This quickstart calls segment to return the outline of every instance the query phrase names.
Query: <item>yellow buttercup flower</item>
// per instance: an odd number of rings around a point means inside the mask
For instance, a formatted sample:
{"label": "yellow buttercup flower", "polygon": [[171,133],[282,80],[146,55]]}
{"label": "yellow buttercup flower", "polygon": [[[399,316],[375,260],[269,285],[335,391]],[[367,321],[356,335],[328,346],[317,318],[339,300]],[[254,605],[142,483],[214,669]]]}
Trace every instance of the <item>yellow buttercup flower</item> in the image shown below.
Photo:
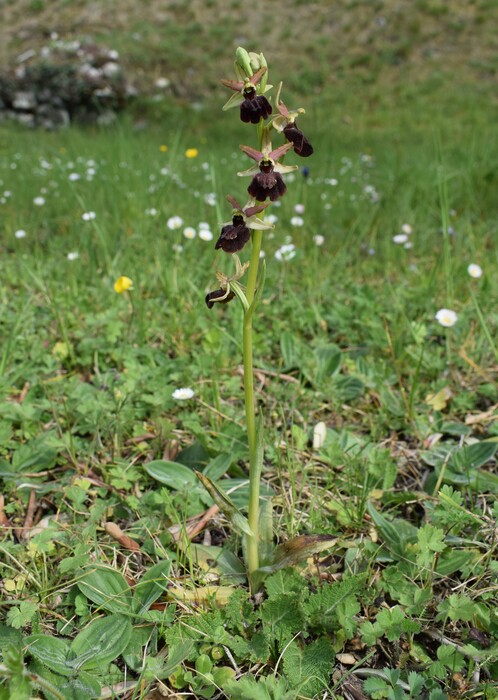
{"label": "yellow buttercup flower", "polygon": [[168,150],[168,146],[163,144],[164,145],[160,145],[159,150],[162,152],[167,152]]}
{"label": "yellow buttercup flower", "polygon": [[114,282],[114,289],[116,293],[121,294],[125,292],[133,289],[133,282],[129,277],[125,276],[121,276]]}
{"label": "yellow buttercup flower", "polygon": [[185,156],[188,158],[194,158],[198,156],[198,149],[194,148],[188,148],[185,152]]}

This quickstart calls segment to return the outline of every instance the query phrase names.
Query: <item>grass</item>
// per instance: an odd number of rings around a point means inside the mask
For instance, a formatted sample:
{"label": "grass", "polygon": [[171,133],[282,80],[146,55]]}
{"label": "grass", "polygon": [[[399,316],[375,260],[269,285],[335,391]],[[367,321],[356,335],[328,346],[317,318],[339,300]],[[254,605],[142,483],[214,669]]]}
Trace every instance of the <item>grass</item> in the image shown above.
{"label": "grass", "polygon": [[[303,99],[307,130],[316,149],[307,176],[297,170],[280,205],[275,234],[263,234],[268,274],[255,328],[256,389],[265,417],[264,495],[273,495],[273,518],[279,543],[301,534],[333,537],[331,550],[269,575],[258,598],[249,597],[239,558],[241,542],[219,513],[200,521],[213,502],[193,476],[192,468],[207,470],[241,508],[247,501],[247,449],[243,420],[241,320],[234,303],[207,310],[203,296],[216,285],[215,270],[231,271],[226,255],[213,251],[214,242],[184,238],[183,227],[209,223],[215,237],[230,214],[224,194],[242,197],[248,182],[233,174],[249,165],[237,145],[245,139],[244,125],[209,102],[200,113],[178,107],[161,113],[161,123],[138,131],[127,119],[108,130],[40,134],[4,126],[0,127],[3,232],[1,246],[0,471],[3,497],[0,697],[103,697],[154,698],[165,688],[178,697],[293,698],[366,696],[401,698],[496,697],[497,646],[496,589],[496,362],[497,290],[495,166],[497,145],[490,104],[479,86],[456,95],[431,82],[387,90],[375,83],[350,94],[340,89]],[[457,324],[445,330],[434,318],[442,306],[457,311]],[[133,291],[118,296],[112,286],[121,274],[133,279]],[[274,254],[286,241],[295,244],[295,257],[279,263]],[[323,420],[327,428],[324,444],[313,446],[313,430]],[[182,403],[171,396],[179,387],[192,387],[195,397]],[[410,248],[392,241],[408,223]],[[473,280],[466,271],[470,262],[482,265],[483,277]],[[184,224],[172,231],[166,222],[179,215]],[[438,3],[423,3],[430,15],[439,15]],[[303,204],[302,223],[290,223]],[[199,149],[196,158],[185,157],[187,148]]]}

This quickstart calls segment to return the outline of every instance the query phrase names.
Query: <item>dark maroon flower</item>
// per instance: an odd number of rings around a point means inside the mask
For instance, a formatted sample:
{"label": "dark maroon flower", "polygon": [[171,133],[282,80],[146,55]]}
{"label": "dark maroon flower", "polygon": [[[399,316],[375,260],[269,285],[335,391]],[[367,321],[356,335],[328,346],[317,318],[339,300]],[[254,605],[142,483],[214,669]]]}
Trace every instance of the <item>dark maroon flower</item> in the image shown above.
{"label": "dark maroon flower", "polygon": [[227,253],[235,253],[241,250],[250,238],[250,229],[246,226],[244,217],[240,214],[235,214],[232,219],[232,223],[223,226],[220,236],[215,246],[215,250],[220,248]]}
{"label": "dark maroon flower", "polygon": [[256,90],[252,86],[243,90],[244,99],[240,106],[240,117],[243,122],[255,124],[259,123],[260,119],[266,119],[272,112],[272,108],[269,102],[265,96],[256,94]]}
{"label": "dark maroon flower", "polygon": [[274,166],[271,162],[263,161],[260,165],[260,172],[255,174],[248,188],[248,193],[258,201],[264,202],[268,197],[273,202],[286,193],[286,186],[280,173],[274,171]]}
{"label": "dark maroon flower", "polygon": [[311,144],[300,129],[297,126],[296,122],[291,122],[284,127],[283,132],[287,140],[293,144],[294,152],[301,157],[308,157],[313,154],[314,150]]}
{"label": "dark maroon flower", "polygon": [[214,303],[221,303],[226,304],[234,298],[235,294],[233,291],[228,291],[223,289],[219,289],[206,294],[205,301],[209,309],[210,308],[214,307]]}

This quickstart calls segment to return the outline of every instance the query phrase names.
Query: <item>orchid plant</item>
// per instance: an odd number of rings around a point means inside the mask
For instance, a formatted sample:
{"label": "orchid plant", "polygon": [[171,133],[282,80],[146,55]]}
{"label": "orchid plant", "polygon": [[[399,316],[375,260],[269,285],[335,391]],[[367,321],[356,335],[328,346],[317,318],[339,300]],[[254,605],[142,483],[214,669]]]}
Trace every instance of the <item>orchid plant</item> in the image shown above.
{"label": "orchid plant", "polygon": [[[235,68],[236,80],[222,80],[222,84],[235,92],[222,109],[239,108],[241,121],[256,126],[258,148],[241,144],[240,149],[256,163],[252,167],[237,174],[253,178],[247,188],[248,200],[243,206],[230,194],[226,199],[233,206],[231,220],[223,225],[215,247],[231,255],[235,266],[234,274],[217,273],[219,288],[206,294],[206,304],[210,309],[217,303],[226,304],[237,296],[243,311],[243,348],[245,411],[249,457],[249,500],[247,517],[240,513],[223,492],[203,475],[198,475],[221,509],[243,534],[245,558],[251,589],[256,590],[264,574],[293,563],[331,545],[328,536],[299,537],[273,549],[273,537],[271,523],[271,503],[260,504],[260,484],[264,449],[262,417],[257,414],[254,390],[253,337],[253,318],[262,294],[265,274],[265,262],[260,263],[263,232],[275,227],[264,219],[267,206],[286,194],[286,186],[282,176],[297,169],[298,165],[285,165],[282,160],[292,149],[298,156],[307,157],[314,153],[309,141],[298,127],[296,121],[305,109],[290,111],[280,99],[281,83],[273,105],[266,95],[273,88],[268,83],[268,66],[263,54],[250,53],[239,47],[236,52]],[[251,241],[250,259],[242,264],[237,254]],[[286,139],[282,145],[273,145],[273,137]],[[247,274],[245,285],[241,280]]]}

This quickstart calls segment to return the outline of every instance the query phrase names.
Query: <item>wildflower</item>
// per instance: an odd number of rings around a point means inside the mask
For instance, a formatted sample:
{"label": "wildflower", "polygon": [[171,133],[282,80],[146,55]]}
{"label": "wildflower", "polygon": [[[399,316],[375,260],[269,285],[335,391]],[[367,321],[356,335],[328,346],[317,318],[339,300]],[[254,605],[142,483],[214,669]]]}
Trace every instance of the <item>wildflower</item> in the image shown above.
{"label": "wildflower", "polygon": [[452,327],[457,321],[457,315],[455,311],[446,308],[442,308],[437,311],[435,318],[442,326],[447,327]]}
{"label": "wildflower", "polygon": [[183,219],[179,216],[171,216],[167,221],[167,226],[170,230],[174,230],[180,228],[183,224]]}
{"label": "wildflower", "polygon": [[191,159],[197,157],[199,153],[197,148],[188,148],[185,152],[185,156],[189,159]]}
{"label": "wildflower", "polygon": [[133,289],[133,282],[129,277],[125,276],[121,276],[114,282],[114,289],[116,293],[121,294],[125,292]]}
{"label": "wildflower", "polygon": [[288,261],[294,258],[296,253],[295,245],[291,243],[282,245],[275,253],[275,259],[281,262],[284,261]]}
{"label": "wildflower", "polygon": [[302,227],[304,223],[304,219],[302,217],[298,216],[295,216],[290,219],[290,221],[291,225],[297,227]]}
{"label": "wildflower", "polygon": [[71,181],[75,181],[79,180],[81,176],[77,173],[73,172],[69,174],[68,179]]}
{"label": "wildflower", "polygon": [[16,237],[14,238],[21,239],[26,237],[26,235],[27,235],[25,230],[20,229],[20,230],[15,231],[14,236]]}
{"label": "wildflower", "polygon": [[299,115],[305,113],[303,108],[293,111],[289,111],[285,105],[280,99],[280,94],[281,84],[276,99],[276,103],[279,115],[272,120],[272,126],[278,131],[283,133],[288,142],[292,144],[295,153],[302,157],[308,157],[312,155],[314,151],[312,145],[303,133],[297,126],[296,120]]}
{"label": "wildflower", "polygon": [[96,218],[96,216],[95,212],[91,211],[90,211],[82,214],[82,218],[84,221],[88,221],[92,220]]}
{"label": "wildflower", "polygon": [[194,390],[190,388],[179,388],[172,393],[172,397],[176,400],[187,400],[193,398],[194,394]]}
{"label": "wildflower", "polygon": [[255,206],[249,206],[243,207],[232,197],[228,194],[227,199],[233,205],[232,221],[224,224],[217,242],[214,249],[221,249],[228,253],[235,253],[241,250],[250,238],[250,229],[268,230],[274,227],[270,224],[266,223],[256,216],[265,209],[268,203]]}
{"label": "wildflower", "polygon": [[467,271],[470,276],[474,278],[479,278],[482,276],[483,272],[482,268],[477,264],[473,263],[472,263],[467,267]]}
{"label": "wildflower", "polygon": [[237,173],[240,176],[253,175],[253,178],[248,188],[248,193],[258,201],[265,201],[268,197],[272,202],[285,194],[286,190],[286,186],[282,178],[281,173],[287,173],[295,170],[298,166],[286,166],[280,164],[276,161],[292,148],[292,144],[286,144],[271,151],[271,144],[267,138],[263,144],[261,152],[256,150],[251,147],[242,145],[240,148],[244,153],[257,162],[257,165],[252,167],[245,171]]}
{"label": "wildflower", "polygon": [[305,206],[302,204],[299,203],[294,206],[294,211],[299,215],[303,214],[305,211]]}
{"label": "wildflower", "polygon": [[408,236],[405,234],[398,234],[392,237],[392,239],[394,243],[399,244],[405,244],[408,240]]}
{"label": "wildflower", "polygon": [[202,221],[203,222],[199,222],[198,226],[199,230],[210,230],[210,224],[206,222]]}
{"label": "wildflower", "polygon": [[168,146],[163,144],[161,146],[160,144],[159,150],[162,152],[167,152],[168,150]]}
{"label": "wildflower", "polygon": [[278,217],[274,214],[268,214],[268,215],[264,217],[264,221],[268,223],[273,225],[273,224],[277,223],[278,219]]}
{"label": "wildflower", "polygon": [[162,89],[169,87],[170,83],[169,79],[165,77],[160,77],[155,80],[155,87]]}
{"label": "wildflower", "polygon": [[211,292],[206,295],[205,301],[209,309],[210,308],[214,307],[214,303],[221,303],[226,304],[234,298],[235,294],[233,291],[225,289],[219,289]]}
{"label": "wildflower", "polygon": [[202,240],[207,242],[212,241],[213,237],[213,234],[210,229],[201,228],[199,231],[199,238]]}
{"label": "wildflower", "polygon": [[157,215],[158,214],[158,210],[156,208],[152,207],[151,208],[147,208],[145,211],[145,214],[153,217]]}
{"label": "wildflower", "polygon": [[44,205],[46,201],[44,197],[40,196],[38,196],[33,199],[33,204],[40,207]]}
{"label": "wildflower", "polygon": [[411,225],[406,223],[402,225],[401,230],[403,233],[408,234],[408,235],[412,233],[413,230]]}
{"label": "wildflower", "polygon": [[74,261],[78,259],[79,257],[79,253],[75,251],[71,252],[70,251],[67,255],[67,260],[70,261]]}
{"label": "wildflower", "polygon": [[188,227],[184,228],[183,233],[184,237],[190,240],[194,239],[195,238],[197,233],[195,228],[191,227]]}
{"label": "wildflower", "polygon": [[321,246],[323,245],[325,241],[325,237],[324,236],[320,234],[317,234],[313,236],[313,240],[316,245],[320,247]]}
{"label": "wildflower", "polygon": [[[266,119],[272,112],[272,108],[267,98],[261,94],[257,94],[257,86],[267,70],[266,66],[263,66],[249,77],[239,81],[231,80],[221,80],[222,84],[238,93],[232,96],[224,106],[222,110],[226,110],[240,104],[240,118],[245,123],[259,124],[260,119]],[[265,89],[270,89],[270,85]]]}

